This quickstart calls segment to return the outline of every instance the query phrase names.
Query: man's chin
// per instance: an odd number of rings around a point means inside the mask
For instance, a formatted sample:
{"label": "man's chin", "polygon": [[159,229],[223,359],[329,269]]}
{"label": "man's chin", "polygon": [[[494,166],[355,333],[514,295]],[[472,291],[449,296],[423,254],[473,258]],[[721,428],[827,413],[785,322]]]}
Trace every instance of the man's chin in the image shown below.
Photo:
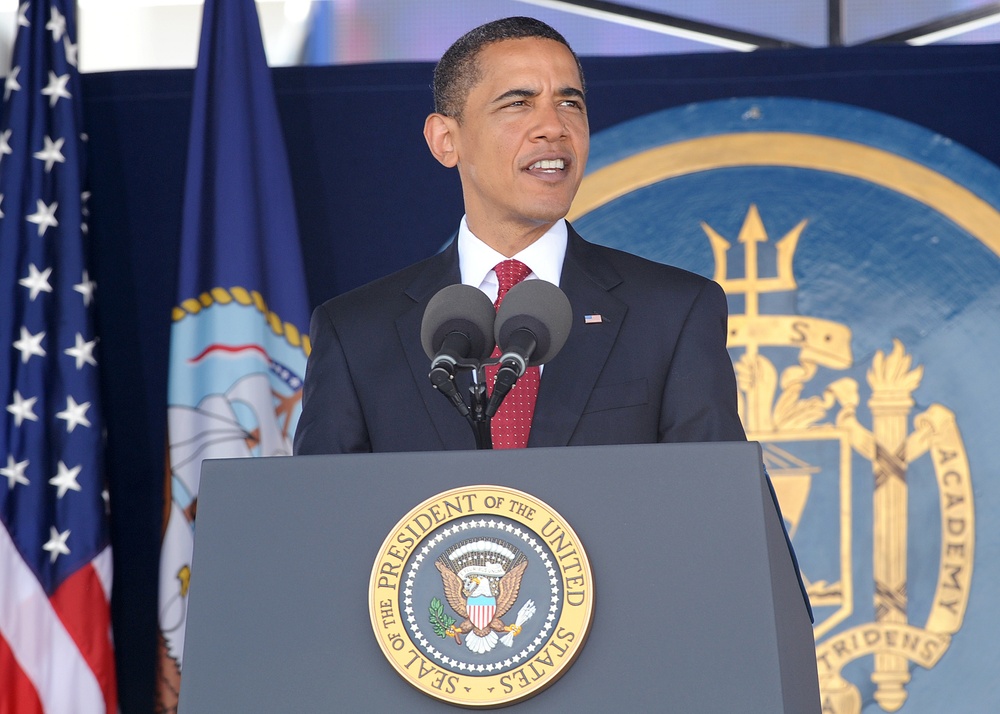
{"label": "man's chin", "polygon": [[571,202],[559,201],[534,206],[530,212],[526,212],[526,216],[539,225],[550,225],[563,218],[568,214],[571,206]]}

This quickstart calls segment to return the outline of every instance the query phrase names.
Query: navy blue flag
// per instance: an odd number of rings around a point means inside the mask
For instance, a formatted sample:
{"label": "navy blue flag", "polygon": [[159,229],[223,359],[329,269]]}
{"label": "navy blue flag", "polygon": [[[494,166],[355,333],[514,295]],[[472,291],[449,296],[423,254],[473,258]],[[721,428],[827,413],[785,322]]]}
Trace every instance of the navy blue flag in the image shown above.
{"label": "navy blue flag", "polygon": [[31,712],[115,712],[117,699],[109,604],[112,572],[99,393],[97,339],[94,326],[95,284],[87,268],[87,207],[79,79],[73,0],[37,0],[20,4],[12,68],[5,81],[0,138],[0,416],[0,711],[24,714]]}
{"label": "navy blue flag", "polygon": [[307,33],[303,44],[302,59],[302,64],[309,65],[323,65],[336,63],[337,58],[334,53],[334,47],[333,38],[336,32],[336,19],[332,2],[316,2],[311,4]]}
{"label": "navy blue flag", "polygon": [[180,683],[190,568],[201,466],[203,459],[291,454],[294,429],[300,412],[301,390],[309,344],[301,330],[308,325],[308,306],[288,163],[254,0],[209,0],[205,3],[198,63],[195,74],[183,215],[178,295],[172,318],[168,395],[168,473],[169,509],[161,551],[159,607],[160,635],[157,711],[171,711],[176,707]]}

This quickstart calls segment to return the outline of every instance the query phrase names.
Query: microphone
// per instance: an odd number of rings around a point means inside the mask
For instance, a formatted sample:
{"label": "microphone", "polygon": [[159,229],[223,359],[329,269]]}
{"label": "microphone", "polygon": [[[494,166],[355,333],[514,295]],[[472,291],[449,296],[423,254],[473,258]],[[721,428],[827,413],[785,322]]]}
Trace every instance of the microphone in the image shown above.
{"label": "microphone", "polygon": [[572,323],[572,309],[566,295],[554,284],[541,280],[526,280],[513,286],[505,296],[497,312],[494,327],[494,337],[501,350],[500,365],[486,412],[486,418],[492,418],[509,391],[529,367],[543,364],[556,356],[568,337]]}
{"label": "microphone", "polygon": [[421,345],[431,361],[430,379],[433,386],[450,400],[463,416],[468,416],[469,412],[454,382],[455,368],[460,367],[473,367],[490,356],[494,347],[493,330],[496,313],[490,300],[479,289],[463,284],[454,284],[444,288],[433,296],[425,309],[421,325]]}

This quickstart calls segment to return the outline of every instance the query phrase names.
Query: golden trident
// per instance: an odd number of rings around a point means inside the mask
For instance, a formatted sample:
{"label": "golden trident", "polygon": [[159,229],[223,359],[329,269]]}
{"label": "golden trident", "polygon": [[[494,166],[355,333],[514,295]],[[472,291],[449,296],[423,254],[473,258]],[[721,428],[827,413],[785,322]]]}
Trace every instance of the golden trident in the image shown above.
{"label": "golden trident", "polygon": [[[758,245],[769,240],[756,206],[751,204],[738,237],[744,248],[744,278],[731,278],[728,274],[728,254],[731,244],[706,223],[700,224],[710,241],[715,262],[715,279],[729,295],[744,294],[745,308],[743,314],[729,314],[728,347],[743,347],[745,351],[737,366],[741,397],[740,412],[747,432],[768,433],[796,426],[807,427],[825,413],[823,406],[798,400],[802,387],[815,373],[817,364],[841,370],[851,365],[850,330],[845,326],[826,320],[798,315],[760,315],[760,296],[765,293],[791,292],[797,288],[793,272],[793,260],[799,238],[808,221],[803,220],[775,244],[777,268],[776,277],[760,277],[758,266]],[[800,365],[785,370],[781,378],[782,395],[777,404],[773,401],[779,385],[772,363],[759,353],[762,346],[799,348]]]}

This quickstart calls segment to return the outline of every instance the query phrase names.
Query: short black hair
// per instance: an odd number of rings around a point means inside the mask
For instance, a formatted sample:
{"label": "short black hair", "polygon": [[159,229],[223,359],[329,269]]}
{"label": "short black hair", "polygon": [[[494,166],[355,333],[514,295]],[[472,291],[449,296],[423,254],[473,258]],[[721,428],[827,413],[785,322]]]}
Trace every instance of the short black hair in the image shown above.
{"label": "short black hair", "polygon": [[433,91],[436,112],[459,119],[469,92],[482,77],[477,61],[479,54],[487,45],[504,40],[534,38],[549,39],[563,44],[571,53],[576,61],[582,84],[583,72],[579,59],[566,40],[558,31],[542,21],[527,17],[508,17],[487,23],[473,29],[461,37],[444,53],[434,70]]}

